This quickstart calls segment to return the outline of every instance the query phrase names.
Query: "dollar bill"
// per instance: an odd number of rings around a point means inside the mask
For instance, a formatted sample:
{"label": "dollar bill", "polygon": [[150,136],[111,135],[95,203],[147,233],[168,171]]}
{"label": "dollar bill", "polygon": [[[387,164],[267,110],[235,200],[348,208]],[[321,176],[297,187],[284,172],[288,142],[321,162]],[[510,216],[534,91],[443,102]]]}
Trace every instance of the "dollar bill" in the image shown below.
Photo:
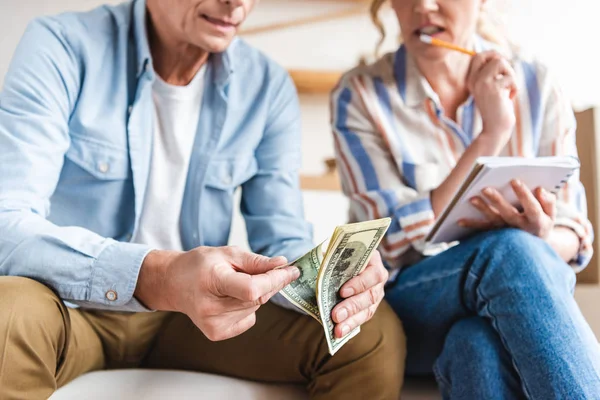
{"label": "dollar bill", "polygon": [[326,241],[322,243],[306,254],[288,265],[296,265],[300,270],[300,277],[282,290],[282,295],[295,305],[317,320],[323,325],[330,354],[334,354],[346,343],[360,332],[359,326],[341,339],[335,338],[334,331],[335,326],[331,314],[334,307],[343,300],[339,295],[340,288],[350,279],[362,272],[368,263],[373,252],[378,246],[391,222],[389,218],[350,224],[336,227],[332,236]]}
{"label": "dollar bill", "polygon": [[389,226],[389,220],[377,220],[343,226],[338,228],[330,245],[330,250],[321,268],[317,283],[317,300],[330,354],[334,354],[346,343],[360,332],[359,326],[341,338],[336,338],[334,334],[335,324],[332,319],[332,312],[334,307],[343,300],[339,294],[340,289],[346,282],[359,274],[367,265],[373,252],[378,246]]}
{"label": "dollar bill", "polygon": [[306,254],[298,259],[288,264],[298,267],[300,271],[300,277],[279,292],[293,304],[307,313],[321,323],[321,319],[318,306],[316,286],[318,275],[324,256],[323,248],[327,246],[325,241]]}

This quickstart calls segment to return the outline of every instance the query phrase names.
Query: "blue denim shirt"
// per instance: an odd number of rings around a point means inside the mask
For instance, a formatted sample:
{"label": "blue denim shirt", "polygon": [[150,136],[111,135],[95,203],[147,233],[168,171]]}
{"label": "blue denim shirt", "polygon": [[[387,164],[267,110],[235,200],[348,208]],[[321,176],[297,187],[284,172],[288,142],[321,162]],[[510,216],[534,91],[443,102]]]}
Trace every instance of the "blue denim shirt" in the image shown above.
{"label": "blue denim shirt", "polygon": [[[150,247],[128,242],[136,231],[146,190],[152,151],[153,121],[152,83],[155,78],[145,28],[146,8],[143,0],[100,8],[84,13],[71,13],[37,19],[29,25],[15,53],[0,96],[0,274],[30,277],[51,286],[65,301],[89,307],[136,311],[144,309],[133,296],[140,267]],[[200,246],[222,246],[228,243],[236,187],[242,186],[241,210],[246,220],[250,247],[259,254],[297,257],[312,247],[311,228],[304,219],[298,172],[301,160],[299,107],[294,86],[286,71],[238,38],[225,53],[211,55],[207,67],[205,91],[183,199],[180,227],[185,250]]]}

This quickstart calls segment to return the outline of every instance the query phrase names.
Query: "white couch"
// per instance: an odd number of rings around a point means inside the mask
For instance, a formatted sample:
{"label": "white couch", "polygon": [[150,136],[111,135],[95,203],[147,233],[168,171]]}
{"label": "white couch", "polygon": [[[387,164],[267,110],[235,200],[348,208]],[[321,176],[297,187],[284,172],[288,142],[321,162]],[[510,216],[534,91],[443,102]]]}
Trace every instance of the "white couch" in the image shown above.
{"label": "white couch", "polygon": [[[264,384],[197,372],[141,370],[128,370],[102,371],[86,374],[60,389],[51,398],[52,400],[99,399],[121,400],[130,399],[150,400],[157,399],[186,399],[223,400],[233,399],[240,400],[258,399],[262,400],[275,399],[304,400],[308,398],[307,393],[302,387]],[[313,223],[315,240],[323,240],[332,233],[335,226],[344,223],[347,218],[347,201],[341,193],[328,191],[304,191],[306,218]],[[410,380],[405,386],[401,398],[408,400],[427,400],[440,399],[435,383],[431,380]],[[230,243],[243,247],[247,247],[245,228],[242,217],[237,212],[234,216]]]}

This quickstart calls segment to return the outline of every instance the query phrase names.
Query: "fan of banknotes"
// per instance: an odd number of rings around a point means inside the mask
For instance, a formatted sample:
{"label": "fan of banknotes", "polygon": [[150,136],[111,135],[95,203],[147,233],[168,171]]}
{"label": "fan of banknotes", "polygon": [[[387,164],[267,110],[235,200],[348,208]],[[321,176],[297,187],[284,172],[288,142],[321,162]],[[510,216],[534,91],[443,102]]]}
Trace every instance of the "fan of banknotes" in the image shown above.
{"label": "fan of banknotes", "polygon": [[339,294],[340,289],[347,281],[356,276],[366,267],[373,252],[378,246],[391,222],[390,217],[376,220],[350,224],[336,227],[332,236],[303,256],[287,265],[297,266],[301,273],[299,278],[283,289],[280,293],[292,303],[313,317],[323,325],[330,354],[334,354],[346,343],[360,332],[360,326],[355,329],[342,338],[335,338],[334,331],[335,325],[331,316],[333,308],[343,300]]}

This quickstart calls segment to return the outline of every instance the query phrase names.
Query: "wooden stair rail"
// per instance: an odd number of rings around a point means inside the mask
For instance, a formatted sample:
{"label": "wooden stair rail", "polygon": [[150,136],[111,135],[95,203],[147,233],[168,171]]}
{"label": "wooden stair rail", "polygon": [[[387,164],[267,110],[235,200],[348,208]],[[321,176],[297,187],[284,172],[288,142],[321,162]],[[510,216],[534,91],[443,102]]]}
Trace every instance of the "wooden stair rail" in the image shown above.
{"label": "wooden stair rail", "polygon": [[317,23],[330,21],[356,15],[366,14],[368,10],[368,1],[352,1],[352,3],[361,3],[361,5],[338,11],[333,11],[328,13],[311,16],[289,21],[280,22],[264,25],[265,26],[250,27],[241,31],[239,35],[250,35],[297,27]]}
{"label": "wooden stair rail", "polygon": [[340,80],[342,73],[341,71],[325,70],[300,70],[292,69],[288,71],[299,93],[306,94],[326,94],[330,92]]}

